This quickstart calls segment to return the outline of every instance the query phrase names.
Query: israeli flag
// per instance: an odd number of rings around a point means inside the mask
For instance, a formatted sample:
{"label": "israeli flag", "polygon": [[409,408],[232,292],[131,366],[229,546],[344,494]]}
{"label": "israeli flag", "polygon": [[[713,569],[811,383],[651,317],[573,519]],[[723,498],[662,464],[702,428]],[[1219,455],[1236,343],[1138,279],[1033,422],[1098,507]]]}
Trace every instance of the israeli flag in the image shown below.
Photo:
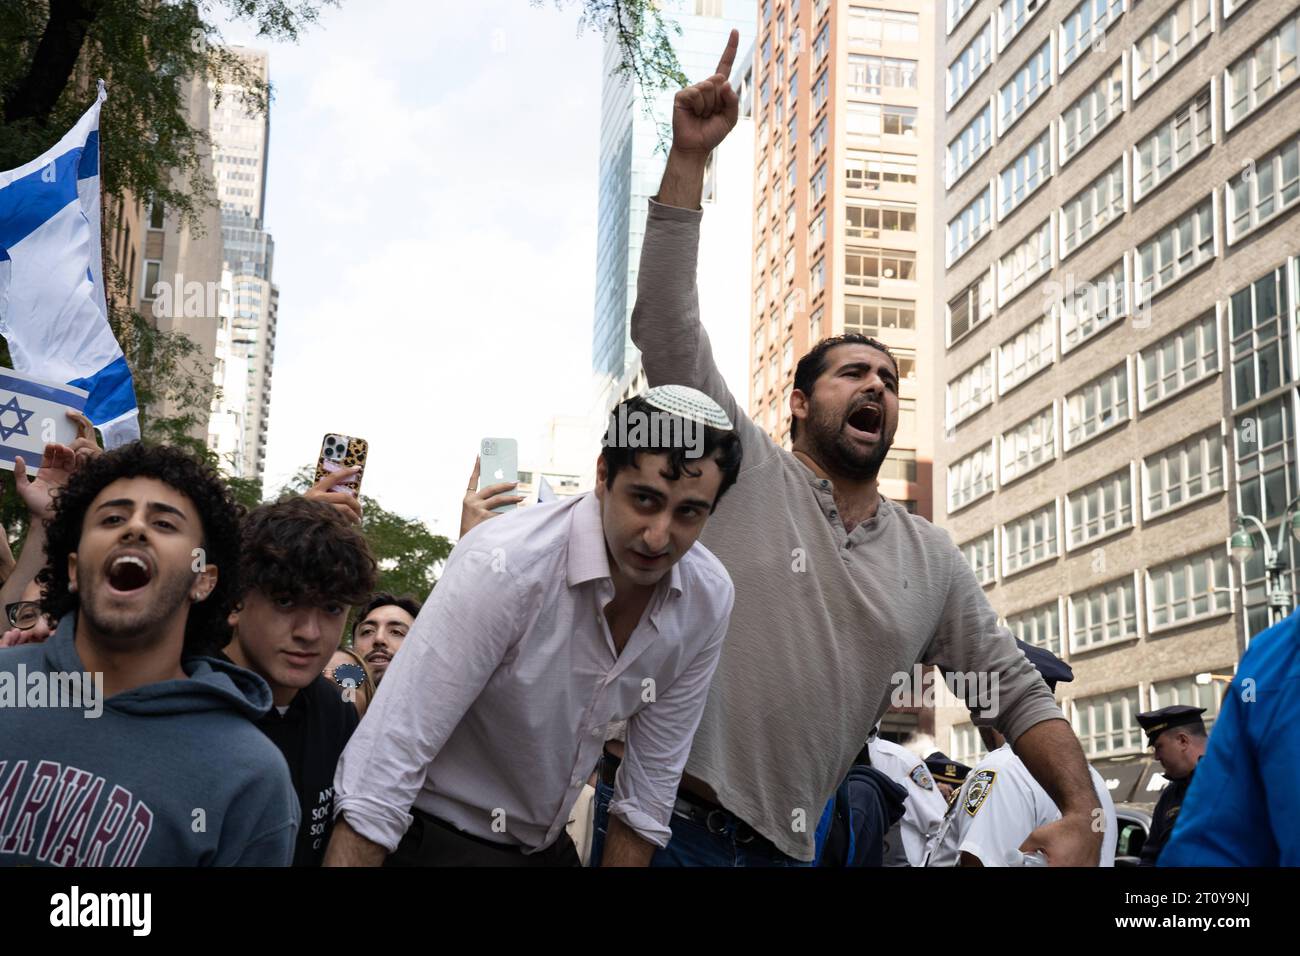
{"label": "israeli flag", "polygon": [[0,174],[0,332],[7,341],[15,369],[49,381],[63,382],[87,393],[84,414],[98,427],[108,448],[139,438],[138,412],[130,370],[108,323],[102,268],[100,228],[99,115],[106,93],[101,79],[96,102],[56,146],[24,166]]}

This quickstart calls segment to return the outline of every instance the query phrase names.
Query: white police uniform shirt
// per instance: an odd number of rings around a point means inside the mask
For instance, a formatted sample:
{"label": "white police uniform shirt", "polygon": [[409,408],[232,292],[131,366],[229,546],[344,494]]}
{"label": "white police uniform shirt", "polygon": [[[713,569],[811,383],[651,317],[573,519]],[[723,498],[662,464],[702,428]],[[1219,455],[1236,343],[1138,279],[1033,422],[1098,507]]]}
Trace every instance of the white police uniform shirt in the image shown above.
{"label": "white police uniform shirt", "polygon": [[900,822],[902,842],[908,865],[918,867],[923,865],[927,848],[943,821],[947,804],[923,761],[906,748],[887,740],[875,738],[869,742],[869,753],[871,764],[907,790],[904,814]]}
{"label": "white police uniform shirt", "polygon": [[[925,866],[956,866],[962,852],[973,854],[985,866],[1025,866],[1025,855],[1018,849],[1033,830],[1062,818],[1060,811],[1007,743],[982,759],[969,774],[932,842]],[[1114,805],[1103,780],[1096,770],[1088,767],[1105,821],[1100,866],[1114,866],[1118,829]]]}

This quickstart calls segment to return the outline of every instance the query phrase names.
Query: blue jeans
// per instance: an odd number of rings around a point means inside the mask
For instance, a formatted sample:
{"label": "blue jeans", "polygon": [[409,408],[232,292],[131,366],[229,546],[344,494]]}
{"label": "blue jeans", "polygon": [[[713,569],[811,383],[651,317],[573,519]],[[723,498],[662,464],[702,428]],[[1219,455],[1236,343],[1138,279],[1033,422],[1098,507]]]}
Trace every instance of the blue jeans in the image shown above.
{"label": "blue jeans", "polygon": [[[813,865],[795,859],[782,853],[765,840],[759,838],[749,843],[736,843],[734,823],[729,822],[716,834],[705,826],[674,813],[669,824],[672,834],[668,846],[655,852],[649,865],[655,867],[800,867]],[[599,780],[596,786],[596,799],[589,866],[600,866],[608,822],[608,811],[614,789]]]}

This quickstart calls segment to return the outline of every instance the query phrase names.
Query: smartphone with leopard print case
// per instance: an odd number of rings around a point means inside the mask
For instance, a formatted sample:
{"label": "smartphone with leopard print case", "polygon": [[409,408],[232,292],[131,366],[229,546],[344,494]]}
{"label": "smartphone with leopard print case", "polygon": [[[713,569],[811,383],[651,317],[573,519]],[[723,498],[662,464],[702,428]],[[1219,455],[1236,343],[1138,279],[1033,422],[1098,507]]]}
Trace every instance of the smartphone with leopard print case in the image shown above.
{"label": "smartphone with leopard print case", "polygon": [[358,497],[368,451],[368,443],[362,439],[334,433],[324,435],[313,482],[319,482],[325,475],[352,466],[359,466],[362,470],[338,484],[331,487],[331,491],[347,491]]}

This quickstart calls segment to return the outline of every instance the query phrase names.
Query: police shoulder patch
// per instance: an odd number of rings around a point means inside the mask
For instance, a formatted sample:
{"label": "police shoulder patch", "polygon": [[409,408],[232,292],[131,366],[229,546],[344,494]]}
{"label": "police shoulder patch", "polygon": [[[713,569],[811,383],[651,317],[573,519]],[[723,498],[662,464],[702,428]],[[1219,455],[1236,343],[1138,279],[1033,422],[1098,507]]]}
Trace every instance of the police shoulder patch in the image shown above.
{"label": "police shoulder patch", "polygon": [[996,777],[996,771],[984,769],[974,773],[962,808],[973,817],[979,810],[986,798]]}
{"label": "police shoulder patch", "polygon": [[934,790],[934,783],[925,764],[921,763],[916,766],[910,773],[910,777],[915,784],[923,789],[930,790]]}

